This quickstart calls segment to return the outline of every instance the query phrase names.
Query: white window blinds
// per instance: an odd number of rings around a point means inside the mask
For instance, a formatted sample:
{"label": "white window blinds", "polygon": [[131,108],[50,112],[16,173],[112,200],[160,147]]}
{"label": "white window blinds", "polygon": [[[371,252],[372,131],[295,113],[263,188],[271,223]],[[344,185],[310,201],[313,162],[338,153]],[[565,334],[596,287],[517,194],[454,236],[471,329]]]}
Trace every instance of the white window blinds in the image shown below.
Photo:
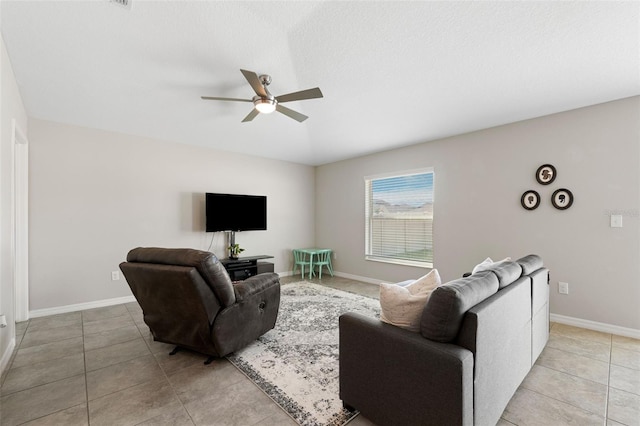
{"label": "white window blinds", "polygon": [[433,267],[433,236],[432,232],[434,191],[434,169],[422,169],[418,171],[401,172],[390,175],[378,176],[365,177],[366,252],[365,259],[427,267]]}

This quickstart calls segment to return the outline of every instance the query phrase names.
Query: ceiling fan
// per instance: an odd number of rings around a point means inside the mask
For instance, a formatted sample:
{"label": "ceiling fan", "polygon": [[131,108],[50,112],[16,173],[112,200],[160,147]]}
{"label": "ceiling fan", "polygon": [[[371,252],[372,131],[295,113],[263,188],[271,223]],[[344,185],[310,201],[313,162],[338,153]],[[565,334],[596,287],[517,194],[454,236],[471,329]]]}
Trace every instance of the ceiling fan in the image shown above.
{"label": "ceiling fan", "polygon": [[203,100],[215,100],[245,102],[253,102],[255,108],[241,121],[244,122],[252,121],[259,113],[269,114],[275,110],[301,123],[309,117],[281,105],[282,103],[301,100],[317,98],[322,98],[323,95],[319,88],[309,89],[278,96],[274,96],[269,92],[267,87],[271,82],[271,77],[268,75],[257,75],[254,71],[240,70],[257,95],[250,99],[246,99],[219,97],[201,96]]}

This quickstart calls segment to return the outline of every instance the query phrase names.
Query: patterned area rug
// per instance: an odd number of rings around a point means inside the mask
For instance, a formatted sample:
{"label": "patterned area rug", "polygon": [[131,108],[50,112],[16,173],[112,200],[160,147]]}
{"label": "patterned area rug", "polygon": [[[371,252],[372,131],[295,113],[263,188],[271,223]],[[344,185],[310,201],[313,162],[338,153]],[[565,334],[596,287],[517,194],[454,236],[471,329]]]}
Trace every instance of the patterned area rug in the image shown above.
{"label": "patterned area rug", "polygon": [[374,299],[303,281],[282,285],[280,310],[275,328],[244,349],[227,358],[301,425],[342,425],[356,415],[345,410],[339,397],[338,347],[339,339],[338,318],[344,312],[357,312],[374,317],[379,317],[379,301]]}

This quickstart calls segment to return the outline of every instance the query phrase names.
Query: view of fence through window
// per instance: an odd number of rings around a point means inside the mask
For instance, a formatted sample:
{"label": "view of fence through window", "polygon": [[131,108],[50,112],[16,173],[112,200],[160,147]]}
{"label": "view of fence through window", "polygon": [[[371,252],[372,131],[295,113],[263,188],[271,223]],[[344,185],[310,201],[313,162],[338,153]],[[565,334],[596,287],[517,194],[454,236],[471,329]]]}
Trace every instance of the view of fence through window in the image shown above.
{"label": "view of fence through window", "polygon": [[433,267],[433,240],[432,236],[434,173],[430,168],[416,173],[378,178],[366,178],[366,259],[389,261],[396,263],[418,263],[428,267]]}

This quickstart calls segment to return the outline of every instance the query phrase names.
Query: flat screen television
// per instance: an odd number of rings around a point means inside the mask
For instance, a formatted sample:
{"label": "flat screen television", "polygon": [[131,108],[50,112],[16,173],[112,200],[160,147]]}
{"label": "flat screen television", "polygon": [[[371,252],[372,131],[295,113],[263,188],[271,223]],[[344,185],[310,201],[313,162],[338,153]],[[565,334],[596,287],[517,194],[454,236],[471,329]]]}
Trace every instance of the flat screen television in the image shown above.
{"label": "flat screen television", "polygon": [[267,229],[267,196],[210,193],[206,193],[206,232],[229,231],[242,231],[263,230]]}

